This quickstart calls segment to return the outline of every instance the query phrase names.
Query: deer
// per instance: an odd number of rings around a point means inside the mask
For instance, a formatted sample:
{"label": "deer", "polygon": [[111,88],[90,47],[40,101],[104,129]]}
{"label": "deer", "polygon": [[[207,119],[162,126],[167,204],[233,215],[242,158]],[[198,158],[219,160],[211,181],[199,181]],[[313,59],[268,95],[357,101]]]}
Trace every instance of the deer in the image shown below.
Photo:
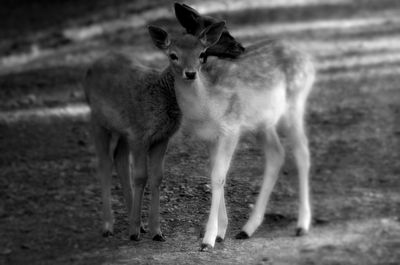
{"label": "deer", "polygon": [[299,178],[299,210],[295,234],[300,237],[309,231],[311,223],[311,212],[309,184],[310,154],[304,120],[307,101],[315,79],[315,69],[311,56],[283,40],[267,39],[244,47],[244,52],[235,58],[221,58],[204,56],[206,51],[217,44],[225,27],[225,21],[218,21],[193,34],[185,34],[171,35],[160,27],[149,25],[148,30],[154,45],[169,58],[171,71],[175,81],[174,86],[177,103],[182,113],[182,127],[207,143],[210,155],[211,183],[211,207],[205,229],[205,233],[200,246],[200,251],[212,250],[216,243],[224,240],[228,224],[224,193],[226,178],[233,155],[241,135],[245,132],[250,131],[259,134],[258,140],[265,154],[265,166],[261,190],[249,218],[235,238],[246,239],[253,235],[262,222],[270,196],[284,161],[284,150],[277,131],[278,127],[285,132],[292,147]]}
{"label": "deer", "polygon": [[[102,231],[104,238],[113,235],[114,218],[111,206],[111,189],[112,171],[114,167],[120,180],[124,199],[128,212],[130,240],[139,241],[143,233],[147,232],[144,228],[141,218],[141,208],[145,186],[149,184],[151,195],[148,225],[153,241],[165,241],[166,239],[160,228],[160,186],[163,176],[164,159],[169,140],[179,128],[181,121],[181,112],[177,103],[174,88],[174,76],[170,67],[161,70],[144,67],[135,60],[124,54],[112,52],[97,60],[88,68],[83,84],[86,100],[91,110],[90,127],[97,158],[97,175],[101,184],[102,210],[103,214]],[[226,27],[222,34],[218,46],[212,50],[212,56],[224,58],[234,58],[242,53],[242,46],[230,34]],[[180,4],[175,4],[175,13],[180,17],[186,16],[193,11]],[[203,27],[203,20],[215,20],[209,17],[204,18],[198,14],[196,21],[199,28]]]}

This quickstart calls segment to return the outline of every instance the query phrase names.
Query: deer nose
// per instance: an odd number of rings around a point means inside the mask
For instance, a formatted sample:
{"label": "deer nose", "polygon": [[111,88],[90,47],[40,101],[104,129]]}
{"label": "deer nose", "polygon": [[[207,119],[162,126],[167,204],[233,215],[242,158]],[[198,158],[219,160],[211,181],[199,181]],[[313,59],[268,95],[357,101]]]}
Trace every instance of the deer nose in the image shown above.
{"label": "deer nose", "polygon": [[185,74],[186,78],[190,80],[194,80],[196,77],[196,72],[186,72],[185,70]]}

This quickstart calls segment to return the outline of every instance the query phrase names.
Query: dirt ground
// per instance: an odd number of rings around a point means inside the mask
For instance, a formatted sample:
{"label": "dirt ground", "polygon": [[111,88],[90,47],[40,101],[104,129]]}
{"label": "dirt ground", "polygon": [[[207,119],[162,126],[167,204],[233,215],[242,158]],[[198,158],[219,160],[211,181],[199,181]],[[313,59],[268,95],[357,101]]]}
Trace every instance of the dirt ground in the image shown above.
{"label": "dirt ground", "polygon": [[[37,4],[20,0],[17,6],[14,1],[3,1],[0,11],[0,154],[0,264],[308,264],[400,264],[400,18],[400,2],[393,0],[256,1],[189,1],[198,9],[225,20],[233,34],[246,44],[267,36],[283,38],[294,42],[314,55],[318,71],[318,78],[309,101],[307,120],[312,158],[311,183],[313,210],[313,228],[306,237],[294,237],[298,196],[296,172],[288,146],[286,161],[268,207],[264,222],[251,239],[242,241],[233,239],[248,217],[261,183],[262,155],[251,134],[244,136],[236,153],[226,184],[229,225],[226,240],[210,252],[199,252],[200,236],[207,218],[211,195],[209,186],[208,159],[204,146],[195,140],[175,136],[167,153],[165,178],[162,185],[161,200],[162,229],[167,238],[167,242],[153,242],[147,233],[141,242],[128,241],[127,218],[120,185],[116,177],[113,183],[113,208],[116,216],[115,235],[109,239],[101,236],[101,212],[100,187],[95,175],[95,156],[88,128],[88,115],[80,84],[85,69],[90,62],[111,50],[119,50],[151,66],[165,65],[165,61],[150,44],[144,24],[152,23],[178,30],[173,18],[171,1],[41,1]],[[143,216],[146,221],[149,194],[146,190]]]}

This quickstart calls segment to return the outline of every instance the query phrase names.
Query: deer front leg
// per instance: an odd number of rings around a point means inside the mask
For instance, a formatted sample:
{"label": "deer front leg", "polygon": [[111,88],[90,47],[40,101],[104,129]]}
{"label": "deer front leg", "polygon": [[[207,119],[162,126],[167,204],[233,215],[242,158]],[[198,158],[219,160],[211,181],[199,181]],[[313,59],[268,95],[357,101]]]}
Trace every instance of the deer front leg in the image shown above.
{"label": "deer front leg", "polygon": [[[202,242],[200,250],[204,251],[209,248],[213,248],[215,243],[216,238],[219,233],[219,228],[221,229],[221,233],[225,234],[227,224],[227,220],[222,220],[226,217],[225,202],[223,198],[224,194],[224,187],[226,175],[239,137],[239,133],[233,133],[229,135],[220,135],[211,151],[211,178],[212,196],[211,207],[208,221],[206,227],[206,232]],[[219,225],[219,217],[222,217],[221,222],[221,228]]]}
{"label": "deer front leg", "polygon": [[141,208],[143,196],[144,189],[148,178],[147,173],[147,149],[142,146],[135,146],[130,143],[130,148],[132,156],[132,174],[133,194],[133,198],[132,207],[129,214],[129,221],[130,229],[129,227],[130,240],[136,241],[140,241],[141,223]]}
{"label": "deer front leg", "polygon": [[[222,189],[222,192],[220,204],[218,211],[218,231],[216,239],[216,242],[221,242],[224,240],[228,223],[228,219],[226,209],[224,195],[224,189]],[[214,142],[210,142],[208,148],[209,148],[210,156],[210,160],[211,168],[214,168],[214,164],[216,151]]]}
{"label": "deer front leg", "polygon": [[150,177],[149,181],[151,192],[151,204],[149,218],[149,224],[150,232],[153,237],[153,241],[164,241],[166,240],[164,236],[161,231],[160,224],[160,190],[159,188],[162,181],[163,175],[163,169],[165,153],[167,149],[168,143],[168,139],[157,143],[151,146],[149,153]]}
{"label": "deer front leg", "polygon": [[224,195],[224,190],[223,188],[222,193],[221,200],[218,215],[218,231],[216,240],[217,242],[221,242],[224,240],[227,228],[228,223],[228,219],[227,215],[225,202]]}

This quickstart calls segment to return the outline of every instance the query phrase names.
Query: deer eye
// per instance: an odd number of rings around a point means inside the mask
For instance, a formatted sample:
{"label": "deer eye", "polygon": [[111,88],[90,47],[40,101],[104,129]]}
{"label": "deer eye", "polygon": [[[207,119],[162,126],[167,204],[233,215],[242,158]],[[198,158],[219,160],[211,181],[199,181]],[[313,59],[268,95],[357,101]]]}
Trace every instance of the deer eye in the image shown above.
{"label": "deer eye", "polygon": [[206,52],[202,52],[199,56],[199,59],[200,63],[204,64],[205,62],[206,64],[207,58],[207,57],[205,53]]}
{"label": "deer eye", "polygon": [[169,56],[170,59],[174,61],[177,61],[178,60],[178,56],[174,53],[170,53]]}

